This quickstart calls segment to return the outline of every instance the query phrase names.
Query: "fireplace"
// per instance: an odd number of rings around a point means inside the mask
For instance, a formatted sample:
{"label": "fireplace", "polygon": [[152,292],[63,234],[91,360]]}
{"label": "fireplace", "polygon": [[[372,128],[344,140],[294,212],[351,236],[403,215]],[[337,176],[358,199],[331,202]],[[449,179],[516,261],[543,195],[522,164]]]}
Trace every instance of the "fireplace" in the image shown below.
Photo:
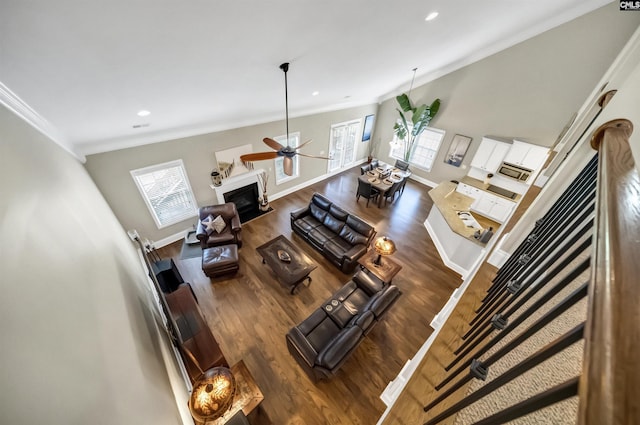
{"label": "fireplace", "polygon": [[256,182],[224,193],[224,198],[225,202],[231,202],[235,203],[241,222],[245,222],[261,215],[258,199],[259,195],[258,186]]}

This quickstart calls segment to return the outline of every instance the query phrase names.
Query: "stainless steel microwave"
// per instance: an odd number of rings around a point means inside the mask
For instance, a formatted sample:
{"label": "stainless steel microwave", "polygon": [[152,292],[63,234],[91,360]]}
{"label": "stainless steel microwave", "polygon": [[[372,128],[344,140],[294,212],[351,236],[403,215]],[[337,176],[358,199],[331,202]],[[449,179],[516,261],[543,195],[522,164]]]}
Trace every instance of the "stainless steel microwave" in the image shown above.
{"label": "stainless steel microwave", "polygon": [[511,178],[522,182],[526,182],[530,177],[533,171],[528,169],[523,168],[509,163],[503,162],[498,170],[498,173],[503,176]]}

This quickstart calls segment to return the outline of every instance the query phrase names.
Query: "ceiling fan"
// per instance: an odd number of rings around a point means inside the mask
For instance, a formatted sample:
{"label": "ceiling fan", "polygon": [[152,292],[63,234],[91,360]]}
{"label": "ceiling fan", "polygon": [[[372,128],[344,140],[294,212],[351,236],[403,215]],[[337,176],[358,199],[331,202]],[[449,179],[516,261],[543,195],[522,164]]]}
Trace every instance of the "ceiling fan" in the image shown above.
{"label": "ceiling fan", "polygon": [[244,163],[249,162],[273,159],[280,157],[284,157],[283,164],[284,173],[290,177],[293,173],[293,158],[297,155],[313,158],[326,159],[331,159],[327,157],[310,155],[297,152],[313,140],[309,140],[297,147],[293,147],[289,145],[288,101],[287,73],[289,68],[289,63],[283,63],[278,67],[284,71],[285,81],[285,102],[286,124],[286,131],[287,145],[285,146],[271,138],[264,138],[263,141],[266,145],[275,150],[273,151],[245,154],[240,156],[240,160]]}

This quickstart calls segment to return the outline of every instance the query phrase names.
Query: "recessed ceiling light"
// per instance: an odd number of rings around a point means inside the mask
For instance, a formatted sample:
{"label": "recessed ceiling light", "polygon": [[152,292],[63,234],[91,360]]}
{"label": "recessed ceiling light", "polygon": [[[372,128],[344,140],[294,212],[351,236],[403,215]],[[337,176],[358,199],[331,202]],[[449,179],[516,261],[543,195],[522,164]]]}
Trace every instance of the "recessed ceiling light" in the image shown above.
{"label": "recessed ceiling light", "polygon": [[425,21],[430,21],[436,18],[439,14],[437,11],[433,11],[435,12],[431,12],[425,19]]}
{"label": "recessed ceiling light", "polygon": [[312,94],[312,96],[316,96],[319,95],[319,91],[314,91]]}
{"label": "recessed ceiling light", "polygon": [[137,112],[138,117],[139,116],[142,117],[150,115],[150,111],[146,110],[141,110]]}

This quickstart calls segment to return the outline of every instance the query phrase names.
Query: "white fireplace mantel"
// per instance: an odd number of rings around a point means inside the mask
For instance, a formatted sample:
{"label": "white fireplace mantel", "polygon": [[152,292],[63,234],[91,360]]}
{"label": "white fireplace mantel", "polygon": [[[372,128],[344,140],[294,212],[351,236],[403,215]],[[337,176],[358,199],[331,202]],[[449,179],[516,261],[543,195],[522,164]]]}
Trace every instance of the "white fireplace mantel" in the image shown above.
{"label": "white fireplace mantel", "polygon": [[214,200],[217,204],[221,204],[225,203],[224,194],[228,192],[254,183],[258,183],[258,189],[262,197],[262,189],[257,176],[265,171],[262,169],[256,169],[244,173],[223,179],[222,183],[219,187],[212,184],[209,186],[214,190],[215,196]]}

